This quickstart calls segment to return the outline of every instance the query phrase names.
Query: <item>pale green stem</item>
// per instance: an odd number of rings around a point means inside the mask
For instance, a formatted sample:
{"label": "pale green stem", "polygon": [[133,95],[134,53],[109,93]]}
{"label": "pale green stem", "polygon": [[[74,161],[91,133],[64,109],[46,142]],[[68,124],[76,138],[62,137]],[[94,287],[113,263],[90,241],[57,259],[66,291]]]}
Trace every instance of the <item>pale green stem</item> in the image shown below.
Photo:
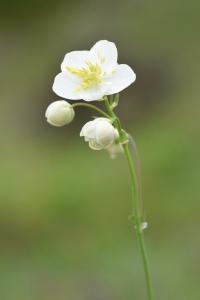
{"label": "pale green stem", "polygon": [[139,193],[138,189],[137,178],[135,170],[135,167],[130,150],[128,141],[126,133],[122,130],[121,124],[119,119],[115,114],[107,98],[105,98],[105,104],[109,114],[114,121],[114,126],[118,129],[119,135],[119,139],[123,146],[125,156],[127,160],[131,179],[131,185],[133,205],[133,210],[132,214],[134,217],[135,226],[134,226],[136,234],[138,239],[144,270],[146,284],[148,300],[153,300],[152,291],[151,277],[150,275],[148,259],[145,247],[144,239],[143,235],[143,231],[141,227],[142,224],[140,215],[139,204]]}
{"label": "pale green stem", "polygon": [[110,118],[110,115],[109,115],[99,108],[91,104],[79,102],[78,103],[72,104],[72,106],[73,108],[78,107],[86,107],[92,109],[96,111],[102,115],[107,118]]}
{"label": "pale green stem", "polygon": [[140,206],[140,210],[142,215],[143,221],[145,217],[145,213],[143,205],[142,188],[141,175],[141,171],[140,160],[136,143],[132,136],[128,133],[130,147],[132,151],[131,151],[135,167],[136,176],[137,180],[138,195],[138,201]]}

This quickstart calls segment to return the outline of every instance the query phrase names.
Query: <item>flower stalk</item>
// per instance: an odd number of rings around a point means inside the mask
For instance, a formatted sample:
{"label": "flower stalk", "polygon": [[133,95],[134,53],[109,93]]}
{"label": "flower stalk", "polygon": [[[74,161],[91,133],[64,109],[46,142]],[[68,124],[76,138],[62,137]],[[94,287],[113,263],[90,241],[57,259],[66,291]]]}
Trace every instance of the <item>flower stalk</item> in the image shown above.
{"label": "flower stalk", "polygon": [[139,192],[136,172],[135,169],[135,165],[131,155],[129,143],[127,135],[123,130],[119,119],[113,110],[107,97],[105,97],[105,105],[108,112],[111,118],[115,120],[114,123],[119,133],[119,140],[122,144],[124,150],[124,154],[126,158],[128,165],[131,180],[132,202],[132,210],[133,210],[131,215],[134,219],[134,227],[138,241],[143,264],[147,292],[148,300],[153,300],[151,278],[147,253],[145,245],[143,232],[142,225],[142,219],[140,214],[139,203]]}
{"label": "flower stalk", "polygon": [[73,109],[74,108],[79,107],[84,107],[92,109],[96,111],[103,116],[107,118],[110,118],[110,116],[105,112],[99,108],[94,105],[87,103],[77,102],[79,103],[72,104]]}

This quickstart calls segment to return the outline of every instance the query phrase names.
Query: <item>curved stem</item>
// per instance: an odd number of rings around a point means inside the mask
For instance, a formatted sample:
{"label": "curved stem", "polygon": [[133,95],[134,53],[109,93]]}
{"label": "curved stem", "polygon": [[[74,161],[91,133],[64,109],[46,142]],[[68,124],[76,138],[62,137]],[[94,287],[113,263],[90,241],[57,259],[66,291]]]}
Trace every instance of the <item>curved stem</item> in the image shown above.
{"label": "curved stem", "polygon": [[72,104],[72,106],[73,108],[78,107],[86,107],[92,109],[96,111],[102,115],[107,118],[110,118],[110,115],[109,115],[99,108],[91,104],[79,102],[79,103]]}
{"label": "curved stem", "polygon": [[129,143],[127,143],[127,136],[125,132],[123,130],[119,119],[115,114],[110,105],[110,104],[107,97],[105,100],[105,104],[109,114],[115,120],[114,124],[118,130],[119,134],[119,139],[123,146],[125,156],[127,160],[131,179],[131,185],[133,205],[133,209],[132,216],[134,216],[134,218],[135,226],[134,226],[138,240],[144,269],[145,277],[147,292],[148,300],[153,300],[152,291],[151,277],[150,275],[148,259],[145,246],[142,227],[141,229],[142,222],[140,214],[139,203],[139,193],[137,179],[137,175],[135,169],[134,161],[133,161],[129,146]]}

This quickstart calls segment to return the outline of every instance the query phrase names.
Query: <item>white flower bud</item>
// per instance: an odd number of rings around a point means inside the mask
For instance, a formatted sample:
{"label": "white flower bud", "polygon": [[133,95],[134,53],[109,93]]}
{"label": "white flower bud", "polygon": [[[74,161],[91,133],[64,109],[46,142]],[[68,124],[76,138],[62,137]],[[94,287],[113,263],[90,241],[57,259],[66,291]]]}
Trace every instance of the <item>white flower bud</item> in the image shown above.
{"label": "white flower bud", "polygon": [[148,223],[147,222],[143,222],[142,224],[141,222],[140,228],[141,232],[147,228],[148,227]]}
{"label": "white flower bud", "polygon": [[52,125],[58,127],[60,127],[70,123],[74,118],[75,114],[73,107],[67,102],[63,100],[59,100],[54,102],[49,105],[46,111],[45,116],[47,118],[47,122]]}
{"label": "white flower bud", "polygon": [[114,159],[118,157],[118,155],[122,154],[123,152],[123,146],[119,143],[115,143],[114,141],[114,143],[110,145],[107,149],[109,153],[111,159]]}
{"label": "white flower bud", "polygon": [[89,145],[91,149],[95,150],[99,150],[104,149],[110,146],[114,141],[117,138],[118,134],[117,130],[112,125],[110,120],[106,118],[96,118],[95,120],[87,122],[83,127],[80,133],[80,136],[83,136],[86,142],[89,142]]}

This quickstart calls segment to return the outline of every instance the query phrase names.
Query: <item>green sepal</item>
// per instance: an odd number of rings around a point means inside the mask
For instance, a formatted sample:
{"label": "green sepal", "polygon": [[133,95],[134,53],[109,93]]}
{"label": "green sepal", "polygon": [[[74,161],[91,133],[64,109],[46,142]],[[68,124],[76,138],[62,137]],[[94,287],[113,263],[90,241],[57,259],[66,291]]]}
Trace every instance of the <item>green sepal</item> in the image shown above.
{"label": "green sepal", "polygon": [[109,101],[110,99],[110,104],[112,109],[113,109],[118,106],[119,100],[119,93],[113,95],[111,95]]}

